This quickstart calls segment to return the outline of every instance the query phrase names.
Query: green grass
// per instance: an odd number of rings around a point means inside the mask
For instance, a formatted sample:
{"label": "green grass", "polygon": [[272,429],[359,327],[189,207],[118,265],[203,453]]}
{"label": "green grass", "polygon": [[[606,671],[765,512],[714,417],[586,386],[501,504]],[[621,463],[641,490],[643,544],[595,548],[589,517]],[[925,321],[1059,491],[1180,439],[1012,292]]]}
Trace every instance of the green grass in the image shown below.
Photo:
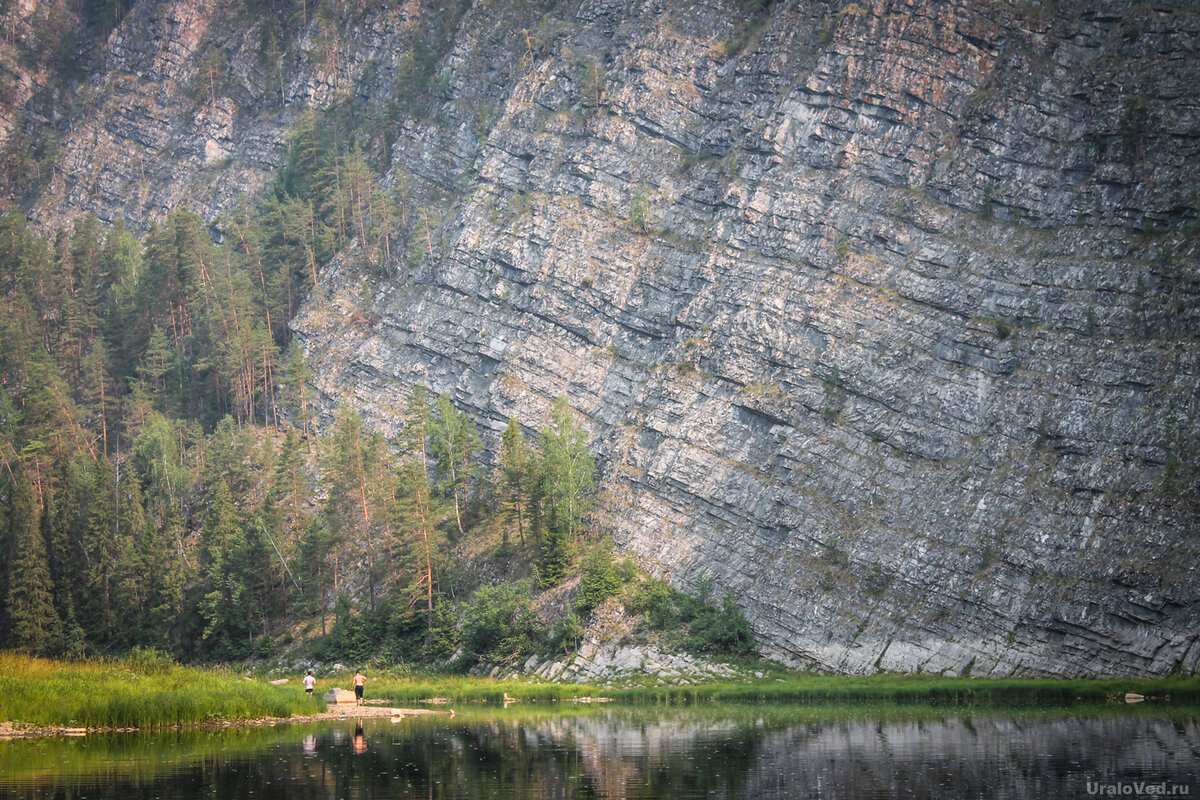
{"label": "green grass", "polygon": [[306,697],[298,682],[283,687],[244,679],[241,675],[222,670],[177,666],[162,658],[65,662],[0,653],[0,719],[38,726],[144,728],[273,717],[289,717],[294,713],[315,713],[325,709],[322,699]]}
{"label": "green grass", "polygon": [[[373,676],[366,695],[370,698],[384,698],[395,704],[414,703],[437,697],[456,703],[499,703],[505,698],[529,702],[565,701],[585,697],[604,697],[626,704],[718,702],[733,703],[814,702],[879,702],[965,705],[972,704],[1075,704],[1122,700],[1127,691],[1172,703],[1200,704],[1200,676],[1153,679],[1114,679],[1084,680],[1027,678],[997,679],[943,677],[924,675],[827,676],[801,673],[776,673],[757,679],[735,682],[703,682],[685,686],[637,685],[607,686],[444,676]],[[337,681],[322,679],[326,686],[338,685]],[[342,683],[349,685],[348,674]]]}
{"label": "green grass", "polygon": [[[1094,704],[1121,700],[1128,691],[1173,704],[1200,705],[1200,676],[1157,679],[1114,679],[1090,680],[946,678],[924,675],[827,676],[779,671],[743,681],[705,682],[685,686],[560,684],[531,680],[502,680],[459,676],[368,673],[367,698],[403,707],[439,697],[453,704],[501,704],[506,698],[522,702],[547,703],[602,696],[627,705],[726,703],[766,704],[879,703],[961,706],[1017,706]],[[297,674],[287,685],[274,686],[261,679],[249,680],[232,671],[178,666],[159,656],[141,654],[129,659],[64,662],[0,653],[0,719],[39,726],[146,728],[288,716],[325,710],[320,695],[332,687],[351,688],[351,672],[319,675],[317,698],[305,697]]]}

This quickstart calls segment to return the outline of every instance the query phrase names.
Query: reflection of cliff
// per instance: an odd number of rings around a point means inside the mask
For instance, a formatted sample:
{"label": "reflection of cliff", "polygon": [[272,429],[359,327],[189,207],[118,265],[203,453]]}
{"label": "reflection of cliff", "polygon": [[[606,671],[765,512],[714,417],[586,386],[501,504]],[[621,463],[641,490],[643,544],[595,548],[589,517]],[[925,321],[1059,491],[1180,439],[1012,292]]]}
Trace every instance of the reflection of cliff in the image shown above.
{"label": "reflection of cliff", "polygon": [[197,786],[211,787],[220,797],[314,797],[517,798],[532,800],[579,797],[628,800],[711,796],[765,800],[918,797],[956,799],[971,798],[1086,797],[1086,781],[1149,781],[1195,786],[1200,779],[1200,719],[1189,713],[1156,716],[1111,708],[1092,718],[1085,708],[1051,715],[919,710],[916,720],[900,708],[742,707],[721,710],[709,708],[613,709],[578,715],[539,714],[448,719],[365,720],[366,750],[355,753],[355,721],[262,729],[227,729],[5,743],[0,752],[0,796],[191,796]]}
{"label": "reflection of cliff", "polygon": [[[320,15],[256,14],[261,2],[133,2],[66,110],[17,61],[0,126],[10,139],[21,123],[42,133],[34,220],[50,226],[86,210],[140,229],[178,203],[191,203],[212,219],[232,211],[242,190],[259,190],[285,157],[285,131],[304,107],[340,107],[403,204],[395,258],[384,277],[343,252],[295,324],[329,411],[344,399],[387,430],[413,384],[448,392],[495,438],[509,416],[535,429],[559,394],[584,413],[602,465],[602,521],[626,551],[685,589],[706,575],[739,598],[770,657],[845,672],[1164,674],[1200,667],[1200,463],[1200,284],[1195,186],[1200,182],[1200,11],[1179,0],[1098,10],[1095,3],[893,2],[741,2],[321,3]],[[18,39],[36,29],[13,17]],[[15,3],[23,11],[67,3]]]}
{"label": "reflection of cliff", "polygon": [[[805,714],[808,722],[785,722],[773,714],[756,719],[744,710],[736,721],[684,710],[656,716],[615,714],[565,718],[509,729],[498,757],[507,758],[523,749],[540,754],[528,760],[560,760],[565,774],[579,774],[579,782],[562,784],[577,790],[582,782],[601,798],[716,796],[777,800],[811,797],[858,799],[866,797],[1011,798],[1085,796],[1087,781],[1143,780],[1192,785],[1200,778],[1200,722],[1194,716],[1180,721],[1142,715],[1097,717],[1035,714],[955,713],[919,720],[860,717],[848,720],[839,712]],[[522,797],[558,796],[545,784]]]}
{"label": "reflection of cliff", "polygon": [[1111,716],[1102,718],[984,715],[951,716],[941,720],[889,722],[866,720],[839,721],[793,728],[766,736],[746,782],[745,797],[778,800],[818,795],[834,800],[870,797],[1011,798],[1087,796],[1086,783],[1134,780],[1195,786],[1200,777],[1200,725],[1195,718],[1177,723],[1165,718]]}

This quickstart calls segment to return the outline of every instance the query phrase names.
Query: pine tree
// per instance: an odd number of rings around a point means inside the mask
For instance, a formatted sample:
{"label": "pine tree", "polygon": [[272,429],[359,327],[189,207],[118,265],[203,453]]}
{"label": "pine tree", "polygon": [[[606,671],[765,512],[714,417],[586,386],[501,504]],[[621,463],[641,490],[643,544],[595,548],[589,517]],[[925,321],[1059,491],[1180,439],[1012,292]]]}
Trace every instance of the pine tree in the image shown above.
{"label": "pine tree", "polygon": [[328,492],[325,509],[326,523],[334,550],[333,560],[334,574],[334,597],[340,594],[339,570],[341,550],[345,543],[354,541],[361,546],[369,537],[371,524],[370,509],[366,493],[366,478],[362,446],[363,433],[361,417],[348,406],[343,406],[337,411],[334,429],[324,444],[322,471]]}
{"label": "pine tree", "polygon": [[293,561],[296,546],[301,532],[307,529],[312,516],[309,500],[313,491],[312,481],[305,467],[300,436],[295,428],[289,427],[285,434],[276,464],[270,499],[278,514],[281,537],[279,544],[282,553],[281,557],[287,561]]}
{"label": "pine tree", "polygon": [[110,361],[104,340],[97,336],[91,343],[81,363],[81,375],[82,383],[79,393],[79,404],[86,417],[87,427],[99,434],[100,454],[109,454],[110,431],[115,431],[114,422],[118,414],[118,394],[113,379]]}
{"label": "pine tree", "polygon": [[285,390],[285,406],[291,413],[293,418],[298,422],[305,437],[312,431],[315,412],[312,400],[312,381],[315,374],[305,361],[302,349],[295,347],[290,350],[286,359],[278,382]]}
{"label": "pine tree", "polygon": [[251,650],[252,624],[257,616],[249,580],[253,570],[245,531],[239,523],[237,510],[228,486],[222,479],[213,487],[202,529],[203,577],[199,610],[203,625],[200,637],[207,648],[207,656],[216,659],[245,657]]}
{"label": "pine tree", "polygon": [[61,621],[53,604],[51,575],[47,564],[45,544],[39,522],[41,513],[31,484],[24,471],[16,470],[9,489],[10,499],[8,513],[8,581],[6,601],[8,632],[7,646],[35,654],[50,654],[56,648],[61,630]]}
{"label": "pine tree", "polygon": [[[515,521],[521,544],[525,544],[525,519],[527,515],[528,497],[534,471],[535,455],[522,433],[519,423],[511,417],[501,437],[497,483],[500,489],[500,502],[502,511],[510,523]],[[508,525],[503,528],[503,546],[508,544]]]}
{"label": "pine tree", "polygon": [[411,565],[414,578],[408,585],[413,604],[420,602],[426,609],[426,645],[430,643],[434,629],[436,568],[440,562],[441,541],[435,523],[435,514],[431,497],[426,445],[429,415],[427,396],[424,388],[417,386],[410,392],[405,409],[405,424],[401,434],[400,448],[402,456],[397,483],[399,533],[402,543],[409,554],[405,562]]}

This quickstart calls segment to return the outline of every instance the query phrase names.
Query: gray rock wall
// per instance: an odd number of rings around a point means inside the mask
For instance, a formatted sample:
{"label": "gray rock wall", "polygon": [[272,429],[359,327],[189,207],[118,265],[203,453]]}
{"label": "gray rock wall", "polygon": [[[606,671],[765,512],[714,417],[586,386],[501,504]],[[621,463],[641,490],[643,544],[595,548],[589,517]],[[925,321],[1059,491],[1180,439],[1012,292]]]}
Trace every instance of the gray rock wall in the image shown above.
{"label": "gray rock wall", "polygon": [[[533,431],[563,393],[585,417],[602,460],[603,504],[596,521],[642,562],[687,588],[706,574],[746,608],[769,655],[792,664],[850,672],[885,670],[986,674],[1160,674],[1197,668],[1196,516],[1197,274],[1189,184],[1196,176],[1197,121],[1177,94],[1197,67],[1183,53],[1197,42],[1192,12],[1037,10],[971,3],[836,8],[781,3],[759,18],[718,2],[559,6],[541,57],[509,86],[434,258],[419,260],[408,284],[380,286],[370,308],[381,320],[372,327],[341,324],[358,302],[350,259],[329,275],[330,302],[312,304],[296,325],[331,401],[347,396],[386,428],[414,382],[448,392],[493,433],[511,416]],[[604,65],[600,103],[586,71]],[[398,160],[417,170],[421,160],[402,147]]]}

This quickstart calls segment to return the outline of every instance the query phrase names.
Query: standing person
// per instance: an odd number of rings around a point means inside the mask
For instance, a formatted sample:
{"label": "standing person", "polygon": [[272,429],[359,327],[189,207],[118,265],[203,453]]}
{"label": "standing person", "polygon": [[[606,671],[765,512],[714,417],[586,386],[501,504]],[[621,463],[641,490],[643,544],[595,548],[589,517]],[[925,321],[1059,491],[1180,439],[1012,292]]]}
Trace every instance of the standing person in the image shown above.
{"label": "standing person", "polygon": [[362,706],[365,684],[367,679],[360,669],[354,675],[353,681],[357,704]]}
{"label": "standing person", "polygon": [[310,669],[303,680],[304,687],[307,695],[312,696],[314,691],[315,683],[315,677]]}

